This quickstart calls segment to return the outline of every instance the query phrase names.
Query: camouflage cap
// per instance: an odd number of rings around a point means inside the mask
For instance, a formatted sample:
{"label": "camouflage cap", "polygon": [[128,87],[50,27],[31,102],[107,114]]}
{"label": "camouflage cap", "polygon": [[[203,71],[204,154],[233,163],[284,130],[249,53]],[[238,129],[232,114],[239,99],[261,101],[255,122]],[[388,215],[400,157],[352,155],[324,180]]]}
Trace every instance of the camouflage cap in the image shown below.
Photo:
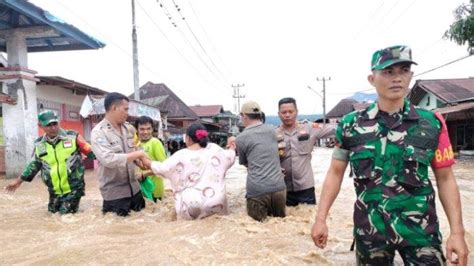
{"label": "camouflage cap", "polygon": [[245,103],[244,103],[241,108],[241,113],[248,114],[259,114],[261,113],[261,109],[259,105],[259,104],[254,101],[249,101]]}
{"label": "camouflage cap", "polygon": [[46,126],[51,123],[54,122],[59,122],[59,118],[54,112],[50,110],[48,110],[41,112],[38,116],[38,120],[39,122],[42,126]]}
{"label": "camouflage cap", "polygon": [[398,46],[393,46],[382,49],[375,52],[372,57],[371,66],[371,70],[382,70],[394,64],[402,62],[408,62],[414,64],[418,64],[412,60],[412,54],[411,50],[408,46],[400,45],[396,45]]}

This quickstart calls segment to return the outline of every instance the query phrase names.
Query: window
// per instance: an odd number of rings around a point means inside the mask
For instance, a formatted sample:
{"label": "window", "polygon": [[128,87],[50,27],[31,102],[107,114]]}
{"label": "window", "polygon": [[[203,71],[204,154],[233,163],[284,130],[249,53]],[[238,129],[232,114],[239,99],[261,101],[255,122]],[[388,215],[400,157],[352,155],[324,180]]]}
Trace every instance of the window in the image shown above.
{"label": "window", "polygon": [[426,106],[430,106],[430,96],[428,95],[427,97]]}

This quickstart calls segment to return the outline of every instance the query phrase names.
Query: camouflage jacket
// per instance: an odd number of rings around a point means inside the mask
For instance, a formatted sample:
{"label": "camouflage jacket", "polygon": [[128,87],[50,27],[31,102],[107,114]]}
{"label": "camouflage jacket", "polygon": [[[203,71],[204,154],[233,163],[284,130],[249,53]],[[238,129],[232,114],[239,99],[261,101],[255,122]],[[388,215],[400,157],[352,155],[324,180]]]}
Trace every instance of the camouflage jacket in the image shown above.
{"label": "camouflage jacket", "polygon": [[438,146],[438,139],[441,127],[441,123],[432,112],[415,107],[406,99],[404,109],[395,115],[390,115],[379,110],[376,102],[364,110],[353,112],[343,117],[336,130],[336,138],[339,147],[335,151],[334,159],[344,159],[339,155],[343,154],[350,161],[357,198],[354,207],[354,235],[357,240],[383,245],[414,246],[429,246],[441,243],[441,235],[439,231],[439,224],[435,208],[435,193],[428,176],[428,170]]}
{"label": "camouflage jacket", "polygon": [[28,182],[32,180],[40,170],[43,181],[48,188],[50,194],[59,195],[64,195],[73,191],[83,191],[85,186],[84,179],[84,166],[82,162],[81,153],[85,155],[89,158],[95,158],[91,147],[76,131],[59,129],[59,138],[55,144],[48,143],[45,135],[35,140],[35,145],[34,158],[26,167],[21,175],[21,179]]}

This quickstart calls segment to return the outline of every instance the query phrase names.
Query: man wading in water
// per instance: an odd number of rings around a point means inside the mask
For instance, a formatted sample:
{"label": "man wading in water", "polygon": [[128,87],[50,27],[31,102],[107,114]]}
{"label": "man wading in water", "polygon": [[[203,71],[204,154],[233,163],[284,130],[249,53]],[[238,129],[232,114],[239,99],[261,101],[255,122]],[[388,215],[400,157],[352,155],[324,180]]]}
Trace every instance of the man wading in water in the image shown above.
{"label": "man wading in water", "polygon": [[337,146],[334,151],[332,161],[324,182],[320,203],[312,230],[312,237],[316,247],[323,248],[327,245],[328,231],[326,220],[330,207],[338,195],[345,170],[350,161],[357,198],[354,207],[354,231],[357,265],[392,265],[395,251],[400,254],[405,264],[412,265],[445,265],[445,260],[441,246],[442,241],[435,206],[435,191],[428,177],[428,166],[432,168],[435,175],[439,197],[449,221],[450,234],[446,242],[446,254],[449,262],[461,265],[467,265],[468,250],[464,237],[459,190],[451,167],[454,163],[451,146],[444,120],[440,115],[413,106],[405,97],[413,74],[411,70],[412,60],[410,48],[405,46],[394,46],[376,51],[373,55],[371,67],[372,72],[368,77],[369,82],[377,89],[378,102],[363,110],[352,112],[343,117],[336,130],[336,138]]}

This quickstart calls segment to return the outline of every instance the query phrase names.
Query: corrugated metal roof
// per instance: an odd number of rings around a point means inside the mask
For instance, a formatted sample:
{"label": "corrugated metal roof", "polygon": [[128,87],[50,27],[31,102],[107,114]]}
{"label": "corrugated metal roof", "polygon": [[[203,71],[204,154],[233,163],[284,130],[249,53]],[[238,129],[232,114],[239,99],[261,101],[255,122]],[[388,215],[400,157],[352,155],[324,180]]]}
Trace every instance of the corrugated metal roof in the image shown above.
{"label": "corrugated metal roof", "polygon": [[457,103],[474,99],[474,78],[465,78],[463,79],[448,79],[426,80],[417,80],[413,88],[408,96],[412,103],[416,105],[420,102],[424,95],[428,92],[432,93],[444,103],[447,104]]}
{"label": "corrugated metal roof", "polygon": [[76,81],[57,76],[34,76],[39,80],[38,85],[50,85],[59,86],[67,89],[74,90],[76,94],[81,95],[104,95],[108,93],[108,92],[102,90]]}
{"label": "corrugated metal roof", "polygon": [[442,114],[447,114],[459,112],[463,111],[468,110],[474,109],[474,102],[465,102],[467,103],[462,103],[457,105],[444,107],[442,108],[435,109],[434,112],[438,112]]}
{"label": "corrugated metal roof", "polygon": [[[26,38],[28,52],[58,51],[69,50],[73,50],[94,49],[103,48],[105,44],[81,31],[77,28],[64,22],[60,18],[56,17],[47,11],[27,1],[9,0],[0,0],[0,30],[7,30],[16,29],[25,31],[31,28],[31,33],[36,32],[40,33],[30,37],[26,33]],[[0,51],[6,52],[6,43],[5,39],[0,38]]]}

